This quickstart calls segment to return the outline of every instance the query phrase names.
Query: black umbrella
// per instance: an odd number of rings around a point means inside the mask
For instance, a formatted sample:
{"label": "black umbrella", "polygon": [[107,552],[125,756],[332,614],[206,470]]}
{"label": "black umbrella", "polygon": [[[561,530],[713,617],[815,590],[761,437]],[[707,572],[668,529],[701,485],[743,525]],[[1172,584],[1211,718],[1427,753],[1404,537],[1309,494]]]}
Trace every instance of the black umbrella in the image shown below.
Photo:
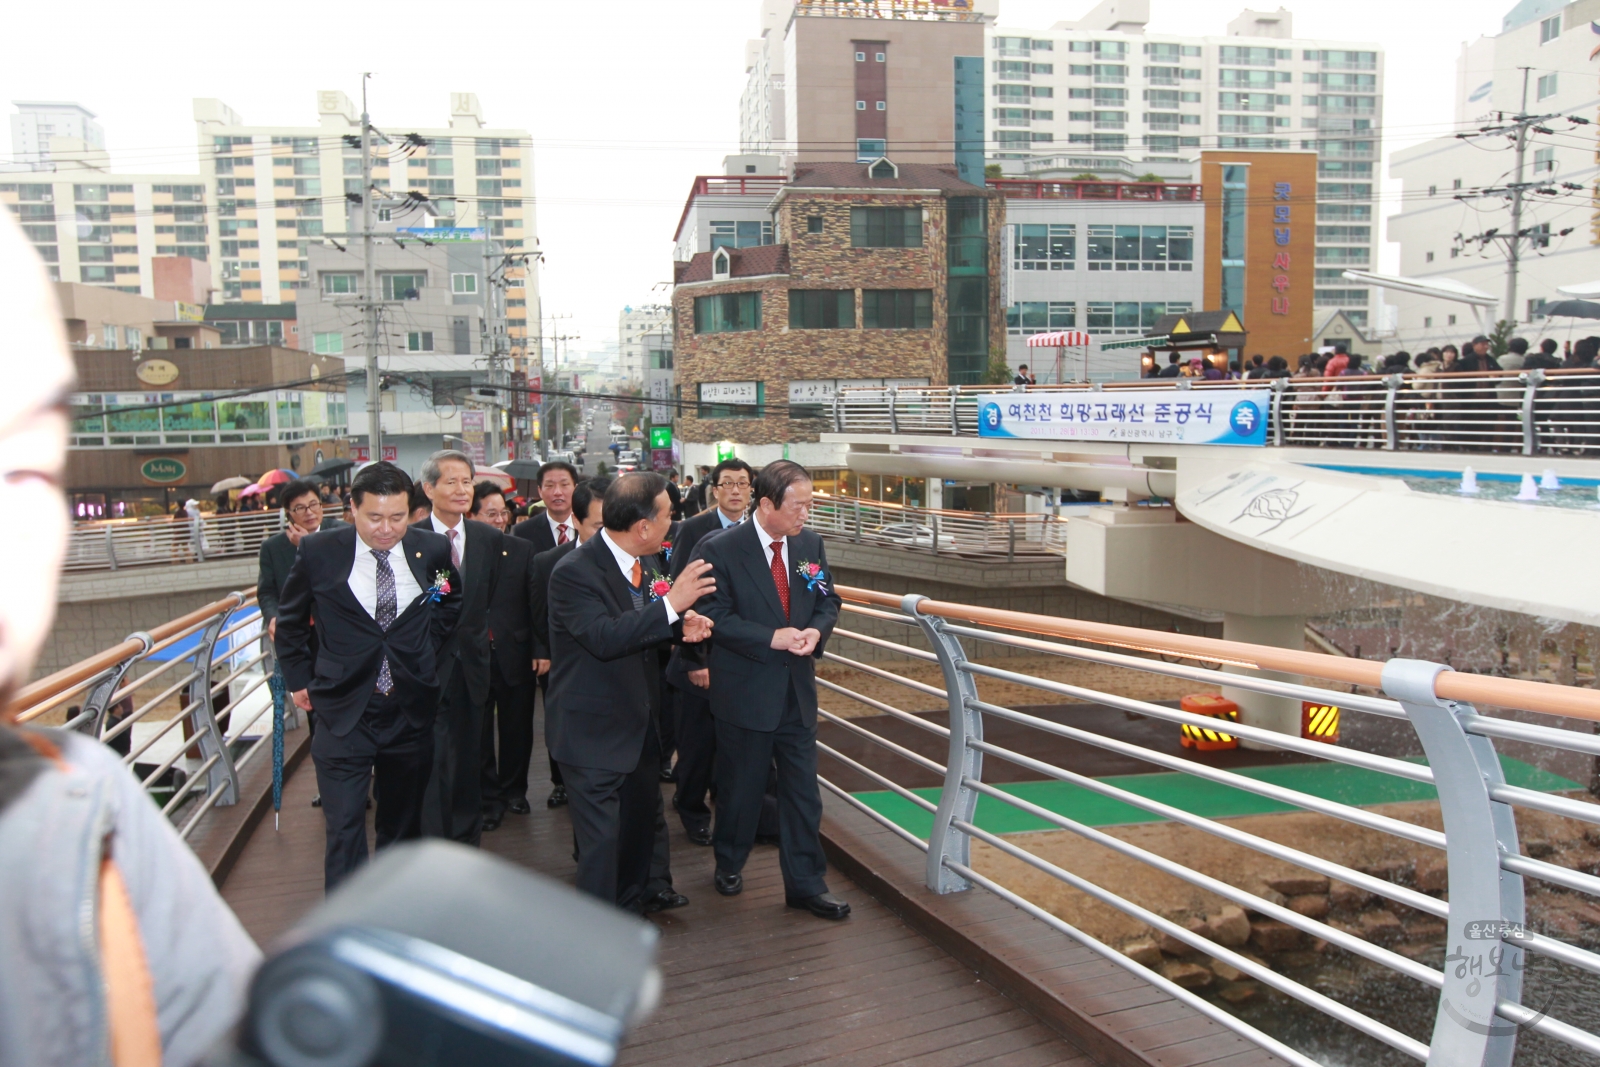
{"label": "black umbrella", "polygon": [[1540,309],[1540,313],[1547,317],[1566,317],[1600,319],[1600,303],[1577,299],[1567,299],[1551,304],[1546,304]]}
{"label": "black umbrella", "polygon": [[537,460],[517,459],[507,461],[494,465],[496,469],[517,480],[536,480],[541,465]]}
{"label": "black umbrella", "polygon": [[355,466],[354,461],[347,458],[332,458],[325,460],[314,467],[312,471],[312,475],[330,478],[349,470]]}

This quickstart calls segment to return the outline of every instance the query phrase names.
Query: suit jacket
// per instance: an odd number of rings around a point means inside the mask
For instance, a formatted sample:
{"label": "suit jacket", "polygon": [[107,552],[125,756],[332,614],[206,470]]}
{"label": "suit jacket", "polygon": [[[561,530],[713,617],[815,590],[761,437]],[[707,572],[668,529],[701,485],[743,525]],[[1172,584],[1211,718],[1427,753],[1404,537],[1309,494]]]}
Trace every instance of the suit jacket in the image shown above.
{"label": "suit jacket", "polygon": [[[673,542],[671,562],[671,577],[676,580],[690,560],[696,557],[696,550],[709,537],[724,535],[725,531],[737,527],[723,527],[718,508],[713,507],[695,515],[682,523]],[[715,645],[715,633],[709,641],[692,644],[675,645],[665,670],[665,680],[677,689],[697,694],[706,692],[688,680],[689,672],[707,667],[711,648]]]}
{"label": "suit jacket", "polygon": [[[307,690],[320,726],[343,738],[354,728],[373,695],[382,658],[388,657],[400,711],[415,725],[430,724],[437,710],[440,688],[437,669],[439,651],[455,629],[461,605],[460,580],[452,565],[448,541],[431,531],[408,529],[402,540],[403,555],[423,593],[402,608],[387,632],[382,630],[349,589],[348,582],[354,564],[357,533],[352,525],[304,537],[280,597],[275,647],[289,691]],[[425,593],[439,571],[449,575],[451,591],[435,602]],[[313,619],[319,640],[314,647],[311,641]]]}
{"label": "suit jacket", "polygon": [[511,530],[511,535],[532,542],[536,554],[544,552],[556,547],[556,542],[547,517],[546,510],[542,507],[529,514],[528,518],[514,525]]}
{"label": "suit jacket", "polygon": [[549,625],[549,590],[551,576],[556,565],[578,546],[578,542],[569,540],[566,544],[535,554],[532,565],[534,590],[531,609],[532,621],[532,641],[534,658],[551,659]]}
{"label": "suit jacket", "polygon": [[536,657],[534,637],[533,606],[536,599],[543,605],[543,591],[536,589],[534,563],[535,555],[532,545],[522,539],[502,536],[498,578],[491,592],[488,621],[494,660],[505,683],[512,686],[533,684],[532,660]]}
{"label": "suit jacket", "polygon": [[[634,609],[629,588],[609,548],[598,535],[564,556],[552,571],[549,596],[549,622],[552,665],[546,703],[554,707],[552,755],[559,763],[624,773],[636,770],[659,697],[660,663],[656,646],[671,639],[679,628],[669,623],[664,600],[649,601],[641,612]],[[644,578],[663,569],[659,556],[640,559]]]}
{"label": "suit jacket", "polygon": [[[795,693],[806,726],[815,726],[817,702],[813,660],[820,657],[839,615],[838,597],[810,589],[794,570],[804,560],[822,565],[830,589],[832,582],[821,537],[809,528],[788,539],[790,610],[787,620],[762,546],[759,525],[753,520],[705,540],[698,554],[712,564],[717,589],[699,601],[694,609],[714,622],[714,643],[708,659],[711,673],[710,703],[712,716],[747,729],[769,731],[777,729],[791,688]],[[769,647],[774,630],[787,626],[817,629],[822,635],[812,655],[803,657]]]}
{"label": "suit jacket", "polygon": [[[266,539],[262,544],[259,554],[259,569],[257,591],[258,604],[262,617],[263,625],[277,617],[281,592],[297,555],[297,546],[290,542],[287,533],[279,532]],[[341,521],[330,516],[322,521],[318,532],[331,530],[346,525]]]}
{"label": "suit jacket", "polygon": [[723,529],[719,509],[713,508],[699,512],[682,522],[672,543],[671,575],[675,580],[690,559],[699,541],[706,535]]}
{"label": "suit jacket", "polygon": [[[439,683],[441,690],[446,687],[458,667],[463,671],[470,699],[476,704],[486,703],[489,694],[490,651],[488,638],[490,597],[498,577],[503,535],[492,526],[473,520],[463,520],[465,541],[464,558],[466,573],[460,576],[462,595],[458,622],[446,645],[439,652]],[[433,532],[431,517],[413,525],[413,529]]]}

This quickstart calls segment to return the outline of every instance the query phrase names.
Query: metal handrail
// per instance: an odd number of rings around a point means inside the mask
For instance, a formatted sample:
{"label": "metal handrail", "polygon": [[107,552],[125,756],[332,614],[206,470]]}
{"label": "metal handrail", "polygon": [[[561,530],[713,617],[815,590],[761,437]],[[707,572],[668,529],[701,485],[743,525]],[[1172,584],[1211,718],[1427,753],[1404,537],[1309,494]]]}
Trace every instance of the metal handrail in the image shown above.
{"label": "metal handrail", "polygon": [[[70,532],[63,570],[69,573],[177,563],[198,563],[214,559],[257,555],[262,541],[283,529],[286,523],[280,508],[266,511],[222,514],[202,513],[198,520],[179,515],[131,520],[105,520],[76,523]],[[325,505],[325,516],[337,518],[343,513],[340,505]]]}
{"label": "metal handrail", "polygon": [[1600,448],[1600,373],[1593,368],[1535,369],[1520,371],[1460,372],[1237,380],[1150,379],[1097,383],[1060,383],[1023,387],[999,385],[883,388],[851,387],[836,391],[832,413],[835,432],[854,432],[978,437],[978,397],[999,392],[1072,393],[1087,391],[1222,389],[1271,392],[1266,439],[1274,446],[1353,448],[1387,451],[1454,451],[1533,455],[1586,455]]}
{"label": "metal handrail", "polygon": [[[270,703],[237,716],[240,707],[266,684],[272,669],[272,650],[264,632],[245,634],[246,626],[259,626],[259,616],[249,614],[255,603],[254,593],[235,592],[26,686],[15,695],[9,709],[19,723],[36,722],[71,699],[82,696],[85,706],[62,725],[112,745],[120,740],[127,749],[122,762],[137,769],[144,788],[175,821],[179,835],[187,839],[207,812],[239,802],[239,771],[272,737],[255,738],[241,753],[235,747],[271,707]],[[112,710],[142,691],[148,694],[128,715],[112,720]],[[132,732],[170,705],[171,718],[153,723],[135,740]],[[134,670],[164,651],[169,657],[137,677]],[[174,749],[171,736],[181,725],[184,734]],[[233,697],[220,712],[218,701],[226,691]],[[193,647],[181,648],[178,642],[193,638]]]}
{"label": "metal handrail", "polygon": [[[1568,686],[1469,675],[1435,664],[1396,659],[1386,663],[929,600],[838,586],[845,611],[868,620],[904,622],[920,630],[929,651],[841,627],[832,636],[919,662],[936,657],[945,679],[944,689],[829,651],[825,660],[945,701],[949,729],[825,678],[821,689],[947,737],[948,758],[941,764],[871,731],[870,721],[819,710],[823,720],[945,781],[935,803],[928,790],[909,791],[884,770],[820,744],[840,764],[934,817],[926,841],[824,777],[821,786],[927,853],[926,885],[937,894],[987,889],[1288,1061],[1306,1067],[1314,1060],[1071,925],[972,867],[971,842],[975,839],[1384,1044],[1427,1062],[1503,1067],[1510,1060],[1519,1027],[1582,1050],[1600,1053],[1600,1035],[1526,1007],[1520,1002],[1524,953],[1531,952],[1600,975],[1600,954],[1524,927],[1523,879],[1532,878],[1572,891],[1600,897],[1600,878],[1519,854],[1514,809],[1522,806],[1600,823],[1600,806],[1507,784],[1493,746],[1496,736],[1567,752],[1592,752],[1594,736],[1478,714],[1467,701],[1525,712],[1600,721],[1600,693]],[[1248,691],[1332,703],[1354,713],[1408,721],[1426,756],[1425,764],[1344,749],[1234,722],[1227,731],[1263,746],[1433,784],[1438,793],[1444,832],[1053,721],[979,698],[978,681],[990,678],[1173,723],[1217,725],[1215,720],[1144,701],[971,661],[963,643],[975,641]],[[1428,1042],[1419,1040],[1117,894],[1030,851],[1030,839],[1011,839],[977,825],[978,796],[1021,812],[1413,980],[1438,993],[1437,1019]],[[1068,783],[1445,920],[1447,958],[1443,971],[1380,944],[1349,928],[1329,924],[997,787],[982,775],[984,756]],[[1444,900],[1257,834],[1250,828],[1142,796],[1117,782],[1081,775],[983,737],[986,719],[998,719],[1335,818],[1445,852],[1449,891]],[[1311,679],[1368,687],[1380,696],[1318,689]],[[1162,656],[1179,656],[1217,668],[1167,662]],[[1306,683],[1262,675],[1304,675]]]}
{"label": "metal handrail", "polygon": [[[1068,516],[1049,513],[1017,513],[969,512],[901,504],[818,492],[814,497],[809,525],[825,537],[964,558],[1014,560],[1016,556],[1065,556]],[[913,529],[896,531],[892,527],[909,524]]]}

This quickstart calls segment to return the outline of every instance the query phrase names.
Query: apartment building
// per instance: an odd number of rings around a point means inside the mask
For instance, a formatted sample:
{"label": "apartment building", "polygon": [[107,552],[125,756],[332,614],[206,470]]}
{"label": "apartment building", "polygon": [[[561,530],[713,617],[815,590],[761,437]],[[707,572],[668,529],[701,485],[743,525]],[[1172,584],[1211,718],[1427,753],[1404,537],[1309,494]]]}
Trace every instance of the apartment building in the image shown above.
{"label": "apartment building", "polygon": [[52,160],[52,139],[59,138],[80,141],[90,150],[105,150],[104,129],[95,121],[96,115],[76,102],[54,101],[12,101],[18,112],[10,117],[12,144],[12,164],[7,169],[45,169]]}
{"label": "apartment building", "polygon": [[646,377],[646,371],[651,369],[651,350],[660,351],[659,337],[671,321],[672,310],[668,305],[653,304],[636,307],[625,307],[619,315],[618,328],[617,369],[624,381],[643,383]]}
{"label": "apartment building", "polygon": [[[1564,339],[1577,324],[1579,336],[1593,331],[1569,318],[1545,325],[1542,306],[1564,298],[1557,287],[1600,280],[1600,212],[1595,127],[1565,118],[1596,120],[1597,97],[1592,22],[1600,16],[1596,0],[1523,0],[1504,17],[1500,33],[1463,45],[1457,60],[1455,120],[1464,133],[1489,127],[1491,132],[1470,138],[1440,137],[1393,153],[1389,173],[1402,182],[1401,210],[1389,218],[1388,239],[1400,245],[1400,275],[1420,280],[1457,282],[1502,300],[1484,319],[1511,318],[1527,329],[1560,329],[1551,335]],[[1411,349],[1460,341],[1480,331],[1479,321],[1468,305],[1390,290],[1386,298],[1397,306],[1398,344]],[[1551,117],[1530,133],[1522,181],[1528,183],[1521,224],[1533,240],[1523,242],[1515,306],[1507,307],[1507,260],[1503,243],[1478,239],[1490,231],[1512,232],[1508,185],[1518,180],[1503,120],[1521,113]]]}
{"label": "apartment building", "polygon": [[[217,289],[224,301],[272,304],[293,301],[315,285],[308,249],[326,235],[347,234],[360,229],[362,182],[359,108],[340,90],[317,92],[318,125],[297,127],[251,125],[219,99],[195,99],[194,107],[207,207],[214,220],[203,236]],[[510,255],[537,249],[530,134],[525,130],[489,126],[475,93],[451,93],[448,125],[415,127],[374,119],[388,139],[377,147],[373,171],[373,193],[379,197],[421,196],[430,205],[433,225],[481,229]],[[518,292],[506,302],[507,332],[515,355],[525,355],[532,323],[538,323],[537,276],[518,259],[503,274]]]}
{"label": "apartment building", "polygon": [[1294,37],[1290,11],[1244,11],[1217,36],[1187,37],[1149,29],[1149,0],[1105,0],[1080,20],[1041,29],[986,27],[988,157],[1012,177],[1055,179],[1101,170],[1084,162],[1104,156],[1112,166],[1148,164],[1152,170],[1196,159],[1202,149],[1317,152],[1315,305],[1319,309],[1341,308],[1360,326],[1377,321],[1367,288],[1342,279],[1344,269],[1376,264],[1375,165],[1381,154],[1383,52],[1376,44]]}

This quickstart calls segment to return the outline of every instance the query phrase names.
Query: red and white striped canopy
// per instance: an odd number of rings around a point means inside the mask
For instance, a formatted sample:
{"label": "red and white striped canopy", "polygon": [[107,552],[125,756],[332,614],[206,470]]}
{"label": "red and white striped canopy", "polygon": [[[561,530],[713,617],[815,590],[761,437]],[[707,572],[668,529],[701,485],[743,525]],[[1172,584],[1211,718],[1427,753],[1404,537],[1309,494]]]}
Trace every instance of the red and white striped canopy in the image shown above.
{"label": "red and white striped canopy", "polygon": [[1090,342],[1090,336],[1087,332],[1079,331],[1060,331],[1030,335],[1026,340],[1027,347],[1060,347],[1087,346]]}

